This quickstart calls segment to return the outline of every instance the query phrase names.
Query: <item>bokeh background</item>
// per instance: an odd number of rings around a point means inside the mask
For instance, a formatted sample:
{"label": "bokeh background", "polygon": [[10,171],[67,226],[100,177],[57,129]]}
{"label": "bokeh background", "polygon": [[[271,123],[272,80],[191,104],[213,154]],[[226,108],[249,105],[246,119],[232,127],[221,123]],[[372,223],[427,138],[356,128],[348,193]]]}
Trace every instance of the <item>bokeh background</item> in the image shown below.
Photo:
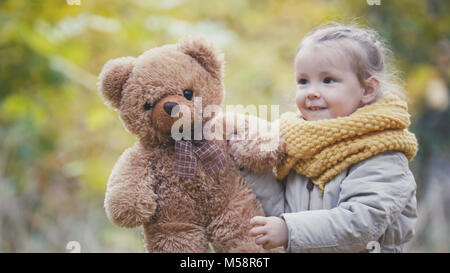
{"label": "bokeh background", "polygon": [[390,45],[407,92],[412,120],[411,130],[418,136],[420,147],[418,155],[410,165],[418,183],[419,218],[416,237],[405,247],[409,252],[448,252],[450,248],[450,116],[449,105],[450,9],[448,0],[386,0],[312,1],[286,0],[230,0],[226,1],[196,0],[123,0],[56,0],[40,1],[0,0],[0,252],[67,252],[68,241],[79,241],[82,252],[144,252],[141,230],[114,227],[106,218],[103,202],[107,179],[118,156],[136,140],[124,130],[115,112],[105,106],[96,88],[97,77],[104,63],[110,59],[123,56],[137,56],[147,49],[175,42],[184,35],[201,34],[212,40],[226,55],[226,104],[279,104],[282,113],[294,109],[295,84],[293,66],[295,50],[303,35],[312,28],[329,20],[353,22],[376,29]]}

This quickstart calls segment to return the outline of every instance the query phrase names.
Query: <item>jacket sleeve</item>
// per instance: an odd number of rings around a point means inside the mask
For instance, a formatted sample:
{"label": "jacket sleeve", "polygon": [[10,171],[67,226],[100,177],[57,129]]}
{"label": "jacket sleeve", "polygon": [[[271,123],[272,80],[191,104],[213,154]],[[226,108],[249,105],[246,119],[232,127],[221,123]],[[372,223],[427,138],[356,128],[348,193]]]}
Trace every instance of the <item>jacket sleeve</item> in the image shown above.
{"label": "jacket sleeve", "polygon": [[284,211],[284,189],[281,183],[277,181],[271,172],[259,173],[253,173],[246,170],[242,170],[241,173],[244,179],[245,183],[251,187],[257,199],[261,204],[265,214],[265,216],[280,216]]}
{"label": "jacket sleeve", "polygon": [[402,152],[385,152],[363,161],[350,167],[347,177],[342,181],[338,204],[335,208],[327,210],[314,210],[281,214],[287,224],[289,235],[287,251],[292,252],[359,252],[365,250],[369,242],[378,240],[386,230],[389,225],[398,217],[407,205],[409,200],[415,196],[416,184],[413,176],[408,166],[408,161]]}

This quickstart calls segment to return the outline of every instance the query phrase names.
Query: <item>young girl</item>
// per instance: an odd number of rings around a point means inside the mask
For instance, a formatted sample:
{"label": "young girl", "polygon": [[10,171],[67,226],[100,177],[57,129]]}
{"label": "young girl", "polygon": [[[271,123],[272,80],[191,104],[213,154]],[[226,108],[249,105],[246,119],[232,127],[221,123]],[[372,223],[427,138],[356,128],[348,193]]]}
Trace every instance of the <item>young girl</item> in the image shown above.
{"label": "young girl", "polygon": [[256,243],[267,249],[284,246],[287,252],[363,252],[374,247],[383,252],[402,252],[404,243],[412,238],[416,217],[416,184],[408,165],[408,160],[412,160],[417,150],[417,138],[407,130],[410,123],[406,103],[401,98],[401,89],[395,83],[392,72],[386,68],[387,50],[375,32],[352,25],[333,24],[322,26],[307,35],[299,45],[295,59],[295,72],[297,84],[296,102],[300,113],[287,113],[280,118],[280,131],[286,146],[286,156],[276,170],[277,182],[265,175],[248,175],[247,182],[251,185],[269,217],[255,217],[250,220],[252,227],[250,234],[255,237]]}

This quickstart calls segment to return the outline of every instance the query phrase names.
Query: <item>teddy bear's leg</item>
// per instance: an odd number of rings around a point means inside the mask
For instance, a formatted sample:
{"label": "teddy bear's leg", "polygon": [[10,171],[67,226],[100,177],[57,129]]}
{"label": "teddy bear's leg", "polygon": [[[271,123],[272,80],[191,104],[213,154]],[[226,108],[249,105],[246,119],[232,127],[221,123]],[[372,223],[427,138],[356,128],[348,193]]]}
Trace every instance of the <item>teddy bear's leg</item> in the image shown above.
{"label": "teddy bear's leg", "polygon": [[144,232],[146,244],[146,248],[148,252],[170,253],[189,252],[199,252],[204,253],[210,251],[204,228],[190,223],[171,222],[167,223],[158,223],[144,226]]}
{"label": "teddy bear's leg", "polygon": [[255,239],[249,235],[250,226],[249,222],[252,217],[257,215],[262,216],[264,215],[262,210],[254,195],[248,187],[242,187],[233,194],[230,201],[227,209],[213,220],[207,228],[207,232],[211,237],[213,246],[216,252],[247,252],[251,253],[262,252],[266,252],[263,248],[255,243]]}

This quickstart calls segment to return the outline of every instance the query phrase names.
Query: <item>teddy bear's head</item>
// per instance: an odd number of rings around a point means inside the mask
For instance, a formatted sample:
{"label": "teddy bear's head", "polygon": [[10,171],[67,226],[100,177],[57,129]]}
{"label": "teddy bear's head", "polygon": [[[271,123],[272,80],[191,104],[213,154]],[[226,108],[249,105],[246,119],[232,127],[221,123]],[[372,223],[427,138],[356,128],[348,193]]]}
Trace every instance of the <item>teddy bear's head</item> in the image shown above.
{"label": "teddy bear's head", "polygon": [[[104,65],[99,77],[98,87],[100,92],[109,106],[119,111],[122,122],[129,131],[137,136],[142,142],[155,145],[170,137],[172,125],[185,113],[181,112],[176,116],[171,112],[175,106],[180,105],[177,109],[189,107],[192,121],[194,120],[194,98],[201,98],[201,110],[210,105],[221,105],[224,95],[223,76],[223,54],[219,53],[210,42],[201,37],[191,37],[180,40],[176,45],[168,45],[148,50],[138,57],[124,57],[111,60]],[[215,115],[213,111],[210,115],[204,115],[201,121],[206,122]]]}

